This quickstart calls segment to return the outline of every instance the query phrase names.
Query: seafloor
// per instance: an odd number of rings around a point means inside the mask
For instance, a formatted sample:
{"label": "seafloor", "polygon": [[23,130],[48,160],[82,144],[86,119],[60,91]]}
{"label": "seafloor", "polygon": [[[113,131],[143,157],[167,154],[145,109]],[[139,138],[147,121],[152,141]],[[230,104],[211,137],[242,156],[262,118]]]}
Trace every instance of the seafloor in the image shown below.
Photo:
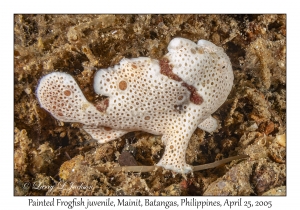
{"label": "seafloor", "polygon": [[[14,195],[204,195],[286,195],[286,173],[286,15],[257,15],[15,15],[14,26]],[[67,72],[75,78],[89,102],[99,101],[104,97],[96,95],[93,90],[93,77],[95,70],[112,66],[119,63],[122,58],[133,58],[143,56],[157,59],[166,54],[169,41],[175,37],[185,37],[195,42],[200,39],[208,40],[224,48],[232,63],[235,78],[232,90],[227,100],[213,115],[220,123],[218,131],[210,134],[198,129],[194,133],[189,143],[186,158],[187,163],[193,165],[204,164],[239,154],[249,154],[249,159],[238,160],[215,168],[195,172],[186,176],[162,169],[144,173],[122,172],[113,172],[109,169],[129,160],[137,165],[153,165],[158,162],[164,150],[161,137],[142,132],[132,132],[117,140],[104,144],[97,144],[81,127],[79,123],[64,123],[57,120],[39,106],[35,93],[36,86],[42,76],[54,71]],[[98,171],[99,167],[108,167],[106,172]],[[124,150],[129,144],[131,154]]]}

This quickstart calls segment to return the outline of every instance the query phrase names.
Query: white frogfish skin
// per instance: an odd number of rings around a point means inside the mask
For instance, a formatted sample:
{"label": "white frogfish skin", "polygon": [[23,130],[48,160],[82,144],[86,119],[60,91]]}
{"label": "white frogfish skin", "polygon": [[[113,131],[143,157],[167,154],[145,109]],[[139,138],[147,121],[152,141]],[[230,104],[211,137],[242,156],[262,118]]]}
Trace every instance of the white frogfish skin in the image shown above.
{"label": "white frogfish skin", "polygon": [[53,115],[56,119],[66,122],[78,122],[83,124],[83,129],[101,144],[118,138],[130,131],[143,131],[162,136],[162,140],[165,145],[165,152],[157,165],[179,173],[189,173],[193,169],[185,162],[185,155],[189,140],[197,127],[212,133],[218,126],[217,121],[211,116],[225,101],[231,90],[234,78],[230,61],[223,49],[206,40],[199,40],[197,44],[184,38],[174,38],[169,44],[168,53],[159,60],[143,57],[121,60],[120,64],[111,68],[98,70],[94,78],[94,92],[109,97],[102,101],[94,104],[86,100],[86,99],[73,77],[65,73],[54,72],[43,77],[40,81],[36,91],[37,97],[41,106]]}

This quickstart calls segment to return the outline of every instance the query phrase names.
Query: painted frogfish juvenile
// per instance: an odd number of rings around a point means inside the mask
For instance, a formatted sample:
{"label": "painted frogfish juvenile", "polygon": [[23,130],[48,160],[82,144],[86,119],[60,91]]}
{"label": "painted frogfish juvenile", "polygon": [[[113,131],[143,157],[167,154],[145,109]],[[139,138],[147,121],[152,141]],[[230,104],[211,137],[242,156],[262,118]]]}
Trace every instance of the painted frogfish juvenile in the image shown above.
{"label": "painted frogfish juvenile", "polygon": [[197,127],[209,132],[214,131],[218,126],[217,121],[211,116],[225,101],[232,87],[234,78],[231,64],[229,59],[222,48],[218,47],[209,41],[199,40],[197,44],[184,38],[175,38],[168,44],[168,53],[159,60],[143,57],[121,60],[120,64],[111,68],[98,70],[94,77],[94,89],[96,93],[108,97],[97,104],[87,101],[81,90],[72,76],[66,73],[54,72],[43,77],[40,81],[36,91],[40,106],[52,114],[56,119],[66,122],[78,122],[83,124],[83,129],[101,144],[118,138],[131,131],[143,131],[162,136],[162,140],[165,146],[165,151],[157,165],[180,173],[189,173],[193,169],[185,162],[185,155],[189,140]]}

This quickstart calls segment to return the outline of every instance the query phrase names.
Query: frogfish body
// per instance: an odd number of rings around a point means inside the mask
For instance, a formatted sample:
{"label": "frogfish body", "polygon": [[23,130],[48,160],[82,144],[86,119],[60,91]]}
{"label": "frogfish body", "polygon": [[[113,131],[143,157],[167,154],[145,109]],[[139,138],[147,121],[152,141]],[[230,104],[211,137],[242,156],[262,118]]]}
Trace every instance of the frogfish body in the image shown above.
{"label": "frogfish body", "polygon": [[165,152],[157,165],[181,173],[188,173],[192,170],[185,160],[185,153],[191,136],[197,127],[209,132],[214,131],[218,125],[216,120],[211,116],[225,101],[233,85],[233,73],[230,61],[228,57],[221,48],[208,41],[199,40],[197,44],[184,38],[175,38],[169,42],[168,53],[159,60],[143,57],[121,60],[120,64],[111,68],[98,70],[94,78],[94,92],[109,97],[102,101],[94,104],[86,100],[86,99],[73,77],[67,73],[54,72],[43,77],[40,81],[36,92],[40,105],[54,116],[58,120],[66,122],[78,122],[83,124],[83,129],[101,144],[116,139],[129,132],[139,130],[162,136],[162,140],[165,145]]}

